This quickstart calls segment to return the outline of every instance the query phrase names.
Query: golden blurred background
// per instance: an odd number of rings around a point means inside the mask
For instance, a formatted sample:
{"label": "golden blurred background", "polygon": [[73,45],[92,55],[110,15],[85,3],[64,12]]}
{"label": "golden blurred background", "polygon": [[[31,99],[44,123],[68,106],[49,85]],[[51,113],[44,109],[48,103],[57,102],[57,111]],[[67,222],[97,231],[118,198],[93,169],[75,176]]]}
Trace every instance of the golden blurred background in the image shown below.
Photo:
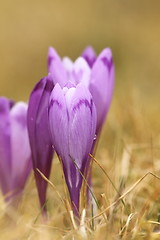
{"label": "golden blurred background", "polygon": [[159,92],[160,88],[160,46],[159,42],[160,32],[160,2],[155,0],[120,0],[93,0],[69,1],[61,0],[57,1],[53,0],[32,0],[23,1],[17,0],[13,1],[5,0],[1,0],[0,7],[0,52],[1,60],[0,83],[0,94],[16,100],[23,100],[27,101],[32,88],[39,79],[47,74],[47,52],[49,46],[53,46],[61,56],[69,56],[73,59],[76,59],[87,45],[92,45],[98,53],[104,48],[109,46],[112,50],[116,67],[116,84],[112,109],[110,113],[111,118],[115,107],[119,111],[118,115],[126,115],[127,103],[131,108],[132,104],[136,110],[144,116],[144,111],[151,124],[156,126],[156,132],[159,128],[159,121],[158,119],[160,96]]}

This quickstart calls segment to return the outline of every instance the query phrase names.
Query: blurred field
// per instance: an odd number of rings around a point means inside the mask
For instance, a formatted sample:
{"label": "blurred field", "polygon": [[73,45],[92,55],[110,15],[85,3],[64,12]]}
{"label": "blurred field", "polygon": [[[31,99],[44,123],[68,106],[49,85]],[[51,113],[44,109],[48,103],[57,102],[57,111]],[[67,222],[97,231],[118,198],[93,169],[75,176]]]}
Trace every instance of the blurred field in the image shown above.
{"label": "blurred field", "polygon": [[[30,92],[37,81],[48,73],[46,59],[49,45],[55,47],[61,56],[70,56],[73,60],[80,54],[86,45],[92,45],[98,53],[104,48],[108,46],[112,48],[116,69],[116,82],[113,102],[100,141],[96,157],[114,183],[120,193],[125,194],[131,188],[130,192],[124,196],[124,206],[119,200],[114,207],[108,209],[105,214],[95,219],[95,231],[91,231],[88,226],[87,230],[89,239],[160,239],[160,223],[159,219],[160,209],[160,180],[154,176],[148,175],[132,189],[135,183],[147,173],[151,172],[160,176],[160,82],[160,2],[156,0],[130,0],[111,0],[51,1],[30,1],[18,1],[0,0],[0,52],[1,60],[0,83],[0,94],[16,100],[28,100]],[[72,239],[72,235],[76,232],[73,228],[65,208],[52,188],[48,188],[49,221],[45,224],[40,217],[34,222],[39,213],[39,208],[33,176],[31,176],[26,187],[21,203],[16,210],[5,207],[2,198],[0,198],[0,239],[11,240],[34,239],[38,240],[63,239]],[[101,209],[97,211],[96,215],[118,199],[117,193],[108,179],[98,165],[93,163],[93,186],[94,192],[101,205]],[[51,179],[60,193],[64,196],[64,187],[61,170],[58,160],[54,159]],[[82,239],[77,234],[74,239]]]}

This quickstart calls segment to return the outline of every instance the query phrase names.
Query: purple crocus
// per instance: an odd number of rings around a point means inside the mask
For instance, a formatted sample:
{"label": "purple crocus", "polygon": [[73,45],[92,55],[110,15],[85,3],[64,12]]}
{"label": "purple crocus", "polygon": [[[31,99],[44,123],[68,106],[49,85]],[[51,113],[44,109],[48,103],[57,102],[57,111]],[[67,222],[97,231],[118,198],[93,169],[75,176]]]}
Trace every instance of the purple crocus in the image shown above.
{"label": "purple crocus", "polygon": [[28,109],[28,127],[29,137],[32,154],[32,159],[35,176],[39,197],[41,207],[43,207],[45,213],[46,209],[44,206],[46,199],[47,182],[43,179],[37,170],[38,168],[48,179],[50,175],[51,165],[53,154],[53,149],[50,137],[48,119],[48,106],[50,93],[53,88],[53,82],[49,76],[40,80],[35,87],[32,92],[30,97]]}
{"label": "purple crocus", "polygon": [[87,47],[82,54],[82,56],[77,58],[75,62],[73,62],[68,58],[66,57],[61,60],[61,59],[55,50],[50,46],[48,54],[48,70],[51,75],[53,80],[55,84],[59,83],[62,88],[69,82],[75,85],[81,82],[89,89],[91,93],[96,107],[97,113],[97,118],[96,135],[99,135],[110,106],[112,98],[114,87],[114,67],[111,50],[108,48],[104,49],[97,58],[94,51],[92,47]]}
{"label": "purple crocus", "polygon": [[0,97],[0,185],[1,189],[6,201],[11,200],[15,196],[21,193],[23,189],[31,169],[31,153],[29,143],[27,127],[26,119],[27,115],[27,104],[20,102],[14,104],[14,102],[4,97]]}
{"label": "purple crocus", "polygon": [[49,118],[50,128],[52,139],[53,144],[56,152],[62,162],[65,178],[68,188],[73,209],[75,215],[79,216],[79,204],[80,192],[83,179],[79,171],[83,174],[87,165],[89,160],[88,156],[91,150],[95,134],[96,126],[96,110],[93,102],[92,97],[87,87],[81,83],[76,85],[69,83],[64,87],[62,87],[57,83],[51,93],[49,104]]}

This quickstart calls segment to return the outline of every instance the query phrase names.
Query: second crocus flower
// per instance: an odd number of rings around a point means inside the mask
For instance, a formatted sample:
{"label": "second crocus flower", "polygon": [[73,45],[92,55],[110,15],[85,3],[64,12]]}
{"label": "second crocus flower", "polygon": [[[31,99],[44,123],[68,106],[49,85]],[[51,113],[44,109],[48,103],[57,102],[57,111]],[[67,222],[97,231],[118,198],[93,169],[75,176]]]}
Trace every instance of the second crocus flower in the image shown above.
{"label": "second crocus flower", "polygon": [[49,131],[48,116],[48,111],[49,97],[51,92],[53,88],[53,82],[49,76],[40,80],[36,85],[32,92],[29,100],[28,113],[27,120],[28,118],[28,127],[29,137],[32,154],[32,158],[33,168],[35,176],[38,193],[41,207],[43,207],[45,213],[46,209],[44,206],[46,199],[47,182],[43,179],[37,170],[38,168],[48,179],[50,175],[51,165],[53,154],[53,149],[52,145]]}
{"label": "second crocus flower", "polygon": [[93,47],[88,47],[83,51],[82,56],[78,57],[74,63],[67,56],[61,59],[57,53],[54,48],[50,47],[48,54],[48,70],[52,77],[54,84],[59,83],[60,86],[63,87],[69,82],[75,85],[81,82],[89,89],[96,107],[97,113],[97,118],[96,135],[99,136],[110,106],[112,98],[114,87],[114,82],[115,74],[114,65],[112,57],[112,53],[110,48],[105,48],[97,57]]}

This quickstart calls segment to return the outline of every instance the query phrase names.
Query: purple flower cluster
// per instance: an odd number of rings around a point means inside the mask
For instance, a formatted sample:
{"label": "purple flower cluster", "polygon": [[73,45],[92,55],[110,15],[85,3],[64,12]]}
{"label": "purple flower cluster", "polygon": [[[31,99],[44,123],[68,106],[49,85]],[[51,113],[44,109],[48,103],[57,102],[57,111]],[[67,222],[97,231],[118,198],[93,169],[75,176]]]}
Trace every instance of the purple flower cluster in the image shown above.
{"label": "purple flower cluster", "polygon": [[[3,194],[13,191],[19,191],[22,189],[30,170],[30,160],[32,157],[33,168],[35,176],[41,207],[45,204],[46,198],[47,183],[40,175],[37,171],[38,168],[48,179],[50,176],[51,164],[54,150],[62,163],[63,170],[71,201],[74,214],[78,216],[79,210],[80,193],[82,185],[83,179],[82,175],[86,175],[88,171],[90,160],[89,153],[93,152],[96,137],[100,135],[101,130],[110,106],[114,87],[114,67],[111,50],[108,48],[104,49],[97,57],[92,47],[87,47],[79,58],[78,57],[74,63],[66,56],[62,60],[53,48],[49,48],[48,57],[48,76],[40,80],[36,85],[32,92],[29,100],[27,118],[26,116],[27,106],[21,103],[13,106],[13,103],[6,99],[0,98],[0,182]],[[30,148],[28,142],[28,134],[29,135]],[[28,125],[28,133],[27,129],[26,125]]]}

